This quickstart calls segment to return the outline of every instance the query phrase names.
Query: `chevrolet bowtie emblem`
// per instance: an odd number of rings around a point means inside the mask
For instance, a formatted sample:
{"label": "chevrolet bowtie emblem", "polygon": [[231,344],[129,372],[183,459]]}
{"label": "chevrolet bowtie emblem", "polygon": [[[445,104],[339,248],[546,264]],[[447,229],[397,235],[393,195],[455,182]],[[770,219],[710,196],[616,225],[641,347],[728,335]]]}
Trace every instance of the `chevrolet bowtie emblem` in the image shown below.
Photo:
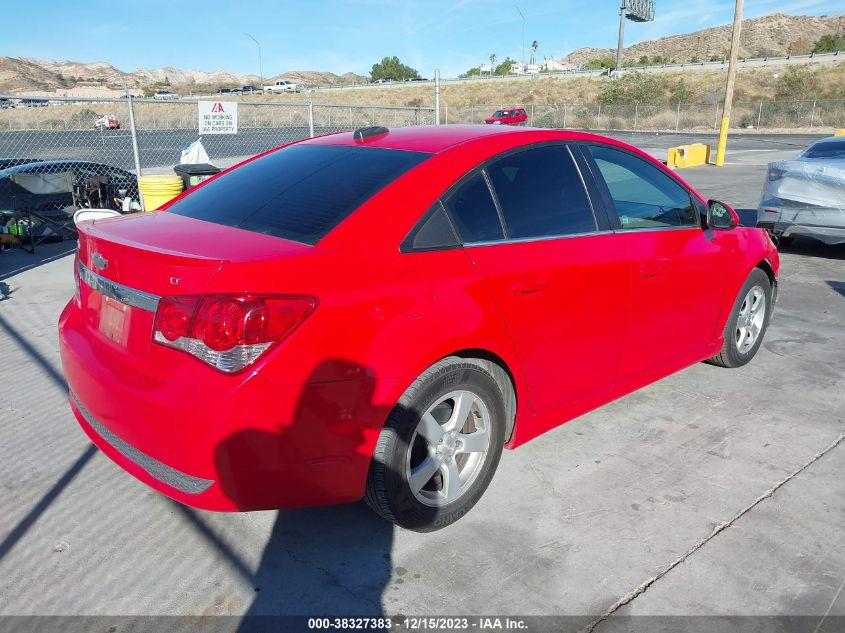
{"label": "chevrolet bowtie emblem", "polygon": [[92,264],[96,269],[101,271],[107,268],[108,264],[108,260],[98,253],[94,253],[92,257]]}

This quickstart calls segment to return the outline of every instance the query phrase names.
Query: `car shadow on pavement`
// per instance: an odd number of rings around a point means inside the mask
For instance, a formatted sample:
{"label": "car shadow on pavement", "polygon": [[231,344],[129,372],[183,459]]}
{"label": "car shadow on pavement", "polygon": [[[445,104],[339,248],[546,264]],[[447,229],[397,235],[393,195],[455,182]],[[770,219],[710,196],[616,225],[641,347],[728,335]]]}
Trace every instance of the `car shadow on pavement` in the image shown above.
{"label": "car shadow on pavement", "polygon": [[[62,242],[43,244],[36,247],[36,252],[32,254],[24,248],[15,248],[4,250],[0,255],[0,282],[13,276],[51,262],[74,253],[76,249],[76,241],[66,240]],[[5,299],[7,294],[3,293]]]}
{"label": "car shadow on pavement", "polygon": [[834,260],[845,260],[845,244],[830,245],[811,239],[796,236],[794,241],[788,245],[779,245],[778,250],[782,253],[815,257]]}
{"label": "car shadow on pavement", "polygon": [[[362,473],[367,473],[375,440],[392,406],[374,401],[375,380],[366,368],[345,360],[325,359],[314,368],[294,405],[285,406],[281,395],[278,410],[267,410],[272,421],[259,428],[244,428],[221,440],[215,451],[216,469],[223,494],[242,508],[290,506],[296,508],[340,495],[352,500],[363,491]],[[268,616],[341,616],[378,617],[382,615],[382,595],[391,578],[392,524],[377,516],[361,500],[344,504],[279,510],[271,533],[253,577],[255,597],[241,622],[240,631],[284,629],[284,622]]]}
{"label": "car shadow on pavement", "polygon": [[841,281],[834,281],[828,280],[827,283],[832,289],[844,297],[845,297],[845,282]]}

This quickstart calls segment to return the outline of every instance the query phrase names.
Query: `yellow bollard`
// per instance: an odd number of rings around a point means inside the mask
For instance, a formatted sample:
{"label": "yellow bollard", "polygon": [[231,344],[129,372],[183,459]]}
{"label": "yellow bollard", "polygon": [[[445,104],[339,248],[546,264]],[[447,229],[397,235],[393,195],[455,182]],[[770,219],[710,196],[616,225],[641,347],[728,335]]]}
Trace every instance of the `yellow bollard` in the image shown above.
{"label": "yellow bollard", "polygon": [[835,136],[845,136],[845,128],[843,128],[835,130],[834,135]]}
{"label": "yellow bollard", "polygon": [[729,117],[723,117],[721,121],[719,138],[717,148],[716,163],[715,161],[716,166],[723,166],[727,141],[727,137],[729,125]]}

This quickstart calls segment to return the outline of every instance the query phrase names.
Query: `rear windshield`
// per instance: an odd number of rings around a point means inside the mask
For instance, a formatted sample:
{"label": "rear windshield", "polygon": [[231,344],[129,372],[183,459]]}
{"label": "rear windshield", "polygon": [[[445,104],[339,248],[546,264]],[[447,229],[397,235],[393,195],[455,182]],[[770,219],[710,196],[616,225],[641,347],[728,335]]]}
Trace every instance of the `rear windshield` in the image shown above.
{"label": "rear windshield", "polygon": [[815,143],[803,152],[802,156],[808,158],[845,158],[845,142],[838,140],[828,140]]}
{"label": "rear windshield", "polygon": [[362,204],[389,183],[430,156],[426,153],[363,147],[316,145],[292,145],[246,164],[199,188],[168,208],[168,212],[313,245]]}

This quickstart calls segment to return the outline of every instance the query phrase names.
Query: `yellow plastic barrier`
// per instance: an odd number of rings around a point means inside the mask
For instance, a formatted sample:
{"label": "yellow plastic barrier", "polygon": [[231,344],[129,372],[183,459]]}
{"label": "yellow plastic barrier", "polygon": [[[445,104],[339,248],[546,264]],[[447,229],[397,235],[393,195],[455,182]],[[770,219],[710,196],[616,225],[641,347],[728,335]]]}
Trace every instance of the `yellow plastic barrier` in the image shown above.
{"label": "yellow plastic barrier", "polygon": [[692,144],[684,145],[669,148],[667,159],[667,166],[674,168],[684,168],[698,166],[706,164],[710,162],[711,145],[702,143]]}
{"label": "yellow plastic barrier", "polygon": [[834,135],[835,136],[845,136],[845,128],[843,128],[835,130]]}
{"label": "yellow plastic barrier", "polygon": [[152,211],[157,209],[164,204],[181,193],[184,185],[183,180],[179,176],[163,174],[165,175],[153,175],[140,177],[138,180],[138,186],[142,197],[143,207],[145,211]]}

